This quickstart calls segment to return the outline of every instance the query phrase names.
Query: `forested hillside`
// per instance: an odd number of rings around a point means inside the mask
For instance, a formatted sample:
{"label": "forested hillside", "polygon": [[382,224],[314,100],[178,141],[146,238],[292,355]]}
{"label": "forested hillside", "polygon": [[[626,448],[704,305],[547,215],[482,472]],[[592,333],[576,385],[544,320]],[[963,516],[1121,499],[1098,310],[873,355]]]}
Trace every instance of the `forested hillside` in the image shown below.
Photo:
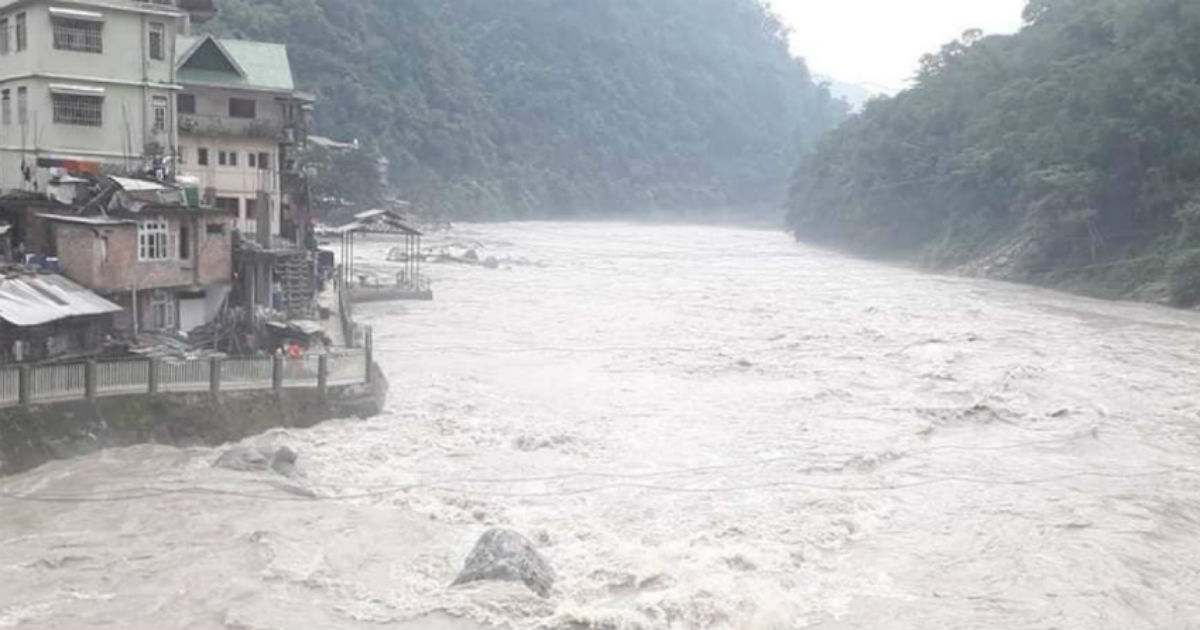
{"label": "forested hillside", "polygon": [[799,238],[828,240],[878,253],[923,253],[928,261],[941,265],[971,264],[982,273],[1045,283],[1074,285],[1110,295],[1166,297],[1181,305],[1200,301],[1200,3],[1193,0],[1032,0],[1025,10],[1026,27],[1015,36],[983,37],[973,32],[924,60],[915,87],[890,99],[878,100],[822,140],[797,171],[790,200],[790,222]]}
{"label": "forested hillside", "polygon": [[642,212],[655,209],[704,210],[777,206],[786,195],[788,177],[801,150],[840,119],[845,108],[812,81],[803,63],[789,56],[782,27],[754,0],[223,0],[221,20],[212,27],[225,35],[287,42],[300,86],[319,95],[318,131],[342,139],[357,138],[391,159],[393,182],[402,194],[428,207],[462,216],[494,218]]}

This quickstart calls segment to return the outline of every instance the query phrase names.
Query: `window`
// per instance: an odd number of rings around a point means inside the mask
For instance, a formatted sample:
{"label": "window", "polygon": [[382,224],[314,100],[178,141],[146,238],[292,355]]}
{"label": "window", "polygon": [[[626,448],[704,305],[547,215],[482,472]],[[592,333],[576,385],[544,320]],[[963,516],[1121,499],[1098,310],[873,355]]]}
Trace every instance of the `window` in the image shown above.
{"label": "window", "polygon": [[223,212],[236,216],[239,210],[239,199],[235,197],[217,197],[216,204],[217,208]]}
{"label": "window", "polygon": [[228,163],[228,156],[227,152],[223,151],[218,151],[218,164],[221,166],[226,166]]}
{"label": "window", "polygon": [[252,168],[256,167],[256,154],[252,152],[248,152],[248,166]]}
{"label": "window", "polygon": [[17,92],[17,116],[18,124],[23,125],[28,124],[28,87],[18,87]]}
{"label": "window", "polygon": [[269,154],[265,152],[258,153],[258,168],[262,170],[270,170],[270,163]]}
{"label": "window", "polygon": [[[103,22],[59,17],[53,17],[52,21],[53,29],[53,43],[55,49],[97,53],[103,53],[102,31]],[[20,34],[18,34],[18,47],[20,47]]]}
{"label": "window", "polygon": [[196,104],[195,95],[189,94],[179,94],[177,97],[177,112],[181,114],[196,114]]}
{"label": "window", "polygon": [[190,229],[186,226],[181,226],[179,232],[179,258],[182,260],[190,260]]}
{"label": "window", "polygon": [[238,151],[232,151],[228,153],[229,165],[230,166],[234,167],[238,166]]}
{"label": "window", "polygon": [[154,96],[152,99],[153,123],[153,128],[155,132],[164,132],[167,127],[167,119],[168,99],[164,96]]}
{"label": "window", "polygon": [[8,18],[0,18],[0,55],[7,55],[10,51],[10,41],[9,22]]}
{"label": "window", "polygon": [[251,99],[230,98],[229,103],[229,116],[235,118],[243,118],[252,119],[256,117],[256,102]]}
{"label": "window", "polygon": [[256,221],[257,207],[256,199],[245,199],[245,221]]}
{"label": "window", "polygon": [[197,155],[197,161],[199,165],[204,166],[209,166],[209,150],[206,148],[198,148]]}
{"label": "window", "polygon": [[160,289],[153,292],[151,296],[149,312],[151,329],[160,331],[174,329],[176,319],[176,306],[174,297],[170,292]]}
{"label": "window", "polygon": [[150,23],[149,38],[149,55],[152,60],[163,60],[165,57],[165,27],[163,23],[155,22]]}
{"label": "window", "polygon": [[7,126],[12,125],[11,90],[4,90],[0,92],[0,124]]}
{"label": "window", "polygon": [[17,52],[24,51],[27,47],[27,36],[26,13],[18,13],[15,19],[15,48]]}
{"label": "window", "polygon": [[210,223],[212,222],[206,224],[206,234],[210,236],[223,236],[225,233],[225,228],[224,224],[218,223]]}
{"label": "window", "polygon": [[170,230],[168,224],[164,221],[152,221],[142,221],[138,228],[138,240],[139,248],[138,255],[140,261],[161,261],[175,259],[178,251],[178,246],[175,233]]}
{"label": "window", "polygon": [[56,93],[52,94],[54,122],[60,124],[91,126],[101,126],[103,122],[103,97],[73,94]]}

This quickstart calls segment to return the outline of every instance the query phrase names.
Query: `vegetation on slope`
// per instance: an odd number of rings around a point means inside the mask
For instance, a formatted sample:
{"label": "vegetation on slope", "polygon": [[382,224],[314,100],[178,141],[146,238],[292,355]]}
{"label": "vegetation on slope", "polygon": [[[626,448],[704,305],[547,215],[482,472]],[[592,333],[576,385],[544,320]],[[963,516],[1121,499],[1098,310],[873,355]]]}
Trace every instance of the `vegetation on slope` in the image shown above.
{"label": "vegetation on slope", "polygon": [[924,59],[914,87],[892,98],[876,100],[823,140],[797,168],[789,201],[789,222],[799,238],[833,241],[876,253],[924,253],[934,264],[955,265],[973,261],[983,273],[1048,283],[1071,283],[1109,294],[1129,294],[1160,286],[1179,305],[1200,301],[1200,49],[1200,3],[1189,0],[1031,0],[1024,13],[1026,25],[1017,35],[984,37],[973,32]]}
{"label": "vegetation on slope", "polygon": [[300,85],[319,95],[319,131],[343,139],[356,138],[390,158],[394,183],[405,197],[464,217],[566,216],[601,212],[775,206],[786,196],[787,178],[800,150],[840,119],[845,107],[812,81],[803,63],[789,56],[782,27],[756,0],[606,0],[599,2],[549,0],[224,0],[217,30],[225,35],[288,42]]}

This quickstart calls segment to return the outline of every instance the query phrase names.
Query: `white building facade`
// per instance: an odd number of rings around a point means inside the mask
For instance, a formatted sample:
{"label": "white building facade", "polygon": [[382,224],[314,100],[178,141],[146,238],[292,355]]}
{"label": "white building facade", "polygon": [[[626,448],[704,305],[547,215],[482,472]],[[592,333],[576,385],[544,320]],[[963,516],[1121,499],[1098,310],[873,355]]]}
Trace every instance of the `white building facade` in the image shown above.
{"label": "white building facade", "polygon": [[175,95],[180,91],[175,63],[178,33],[188,31],[192,17],[205,18],[209,13],[188,13],[194,4],[212,6],[212,0],[103,0],[0,0],[0,189],[43,189],[56,168],[73,172],[131,172],[161,166],[169,169],[178,144]]}

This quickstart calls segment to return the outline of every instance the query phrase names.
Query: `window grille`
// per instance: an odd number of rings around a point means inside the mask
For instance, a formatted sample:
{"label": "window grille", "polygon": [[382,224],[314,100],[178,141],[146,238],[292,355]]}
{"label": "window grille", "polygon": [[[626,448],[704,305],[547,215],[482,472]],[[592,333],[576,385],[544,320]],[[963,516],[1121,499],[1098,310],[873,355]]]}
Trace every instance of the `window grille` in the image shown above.
{"label": "window grille", "polygon": [[157,132],[162,132],[166,130],[167,124],[167,118],[168,98],[160,96],[155,96],[152,100],[154,130]]}
{"label": "window grille", "polygon": [[165,27],[163,23],[150,23],[149,42],[149,54],[151,59],[156,60],[163,60],[165,57]]}
{"label": "window grille", "polygon": [[101,126],[103,122],[103,97],[72,94],[52,94],[54,123],[89,126]]}
{"label": "window grille", "polygon": [[103,53],[102,22],[57,17],[52,19],[54,48],[62,50],[69,50],[96,53]]}

